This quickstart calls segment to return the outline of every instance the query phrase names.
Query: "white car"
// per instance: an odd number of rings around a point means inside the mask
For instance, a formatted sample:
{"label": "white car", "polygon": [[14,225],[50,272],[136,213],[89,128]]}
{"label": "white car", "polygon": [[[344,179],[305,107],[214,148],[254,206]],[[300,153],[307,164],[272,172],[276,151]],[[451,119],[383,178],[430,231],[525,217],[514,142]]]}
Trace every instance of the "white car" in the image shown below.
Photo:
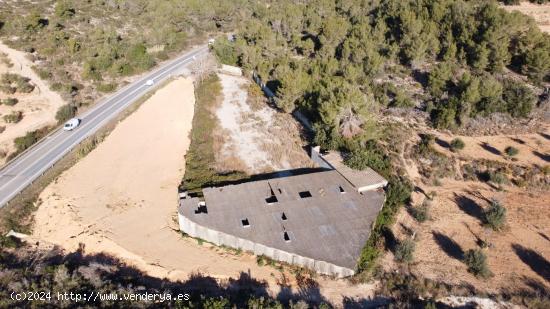
{"label": "white car", "polygon": [[146,83],[147,86],[151,86],[154,85],[154,81],[151,79],[149,80],[147,80]]}
{"label": "white car", "polygon": [[67,131],[71,131],[77,127],[78,127],[81,121],[80,119],[76,118],[72,118],[65,123],[63,127],[63,130]]}

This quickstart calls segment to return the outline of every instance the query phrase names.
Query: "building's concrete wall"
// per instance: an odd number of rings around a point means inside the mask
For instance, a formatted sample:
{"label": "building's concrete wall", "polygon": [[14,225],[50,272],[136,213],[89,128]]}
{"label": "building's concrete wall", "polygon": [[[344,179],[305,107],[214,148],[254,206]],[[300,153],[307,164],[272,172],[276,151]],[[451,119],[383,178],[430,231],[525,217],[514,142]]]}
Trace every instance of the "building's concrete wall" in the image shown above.
{"label": "building's concrete wall", "polygon": [[304,267],[312,269],[322,274],[331,275],[338,277],[345,277],[354,275],[355,271],[351,269],[339,266],[329,263],[323,261],[319,261],[262,245],[224,233],[206,228],[195,223],[179,213],[178,213],[180,230],[192,237],[200,238],[218,245],[223,245],[237,249],[241,249],[246,251],[250,251],[257,255],[263,255],[275,260],[282,261],[291,264],[295,264]]}
{"label": "building's concrete wall", "polygon": [[336,169],[331,165],[323,158],[322,157],[320,153],[320,146],[316,146],[311,148],[311,154],[310,156],[312,160],[313,161],[322,168],[332,169]]}
{"label": "building's concrete wall", "polygon": [[241,76],[243,75],[242,70],[241,68],[234,66],[233,66],[222,64],[221,68],[219,70],[220,73],[222,73],[237,76]]}

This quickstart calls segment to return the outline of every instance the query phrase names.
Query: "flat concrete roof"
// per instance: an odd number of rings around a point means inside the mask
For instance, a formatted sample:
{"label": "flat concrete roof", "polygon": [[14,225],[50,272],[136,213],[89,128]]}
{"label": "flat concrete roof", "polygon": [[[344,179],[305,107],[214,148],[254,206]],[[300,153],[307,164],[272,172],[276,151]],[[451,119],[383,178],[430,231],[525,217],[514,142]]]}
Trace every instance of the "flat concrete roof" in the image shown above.
{"label": "flat concrete roof", "polygon": [[[351,269],[355,269],[360,253],[370,234],[372,225],[384,201],[384,193],[376,190],[359,193],[335,170],[258,181],[215,188],[204,188],[203,192],[207,213],[197,213],[199,198],[189,198],[180,200],[179,213],[199,225],[273,248],[316,260],[323,261]],[[290,241],[284,241],[285,231]]]}
{"label": "flat concrete roof", "polygon": [[374,188],[378,188],[386,186],[388,183],[386,179],[380,175],[375,171],[369,167],[364,170],[355,170],[347,166],[343,162],[343,158],[340,152],[335,151],[331,151],[326,154],[320,156],[323,159],[339,172],[359,191],[370,190]]}

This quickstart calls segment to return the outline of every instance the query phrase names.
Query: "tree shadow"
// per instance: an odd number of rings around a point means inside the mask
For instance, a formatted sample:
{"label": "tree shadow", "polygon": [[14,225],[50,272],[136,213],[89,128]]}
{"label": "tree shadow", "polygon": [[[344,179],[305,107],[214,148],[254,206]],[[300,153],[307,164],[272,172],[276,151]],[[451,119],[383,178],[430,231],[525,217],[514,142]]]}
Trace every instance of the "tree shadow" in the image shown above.
{"label": "tree shadow", "polygon": [[545,234],[541,232],[537,232],[541,237],[550,242],[550,238]]}
{"label": "tree shadow", "polygon": [[328,303],[325,297],[321,294],[320,287],[317,281],[310,276],[306,275],[302,273],[298,273],[296,276],[297,287],[294,291],[289,285],[280,284],[280,291],[275,298],[286,306],[288,306],[290,302],[297,303],[295,302],[301,301],[305,302],[311,307],[315,307],[316,304],[324,303]]}
{"label": "tree shadow", "polygon": [[550,135],[543,132],[539,132],[539,135],[548,140],[550,140]]}
{"label": "tree shadow", "polygon": [[550,262],[537,252],[531,249],[522,246],[518,244],[513,244],[512,248],[518,257],[535,272],[545,280],[550,282]]}
{"label": "tree shadow", "polygon": [[544,154],[538,151],[534,150],[533,153],[535,155],[541,159],[547,162],[550,162],[550,154]]}
{"label": "tree shadow", "polygon": [[467,197],[463,195],[459,195],[455,193],[455,197],[454,198],[457,205],[463,212],[475,218],[477,218],[482,224],[484,221],[484,212],[482,207],[476,202],[468,197]]}
{"label": "tree shadow", "polygon": [[349,309],[380,308],[384,308],[388,306],[391,302],[390,298],[379,296],[372,298],[359,298],[359,299],[348,297],[347,296],[343,298],[343,309]]}
{"label": "tree shadow", "polygon": [[464,253],[460,245],[453,240],[447,236],[441,233],[434,231],[432,231],[433,238],[439,246],[448,256],[456,259],[462,261]]}
{"label": "tree shadow", "polygon": [[428,72],[424,71],[417,70],[413,70],[412,75],[413,78],[424,87],[424,88],[428,86],[428,76],[429,76]]}
{"label": "tree shadow", "polygon": [[[179,303],[178,307],[201,308],[200,304],[209,298],[218,300],[222,298],[228,301],[227,308],[246,308],[252,299],[263,304],[272,303],[276,300],[269,296],[267,282],[253,278],[249,272],[240,272],[236,278],[219,279],[197,272],[190,275],[185,281],[173,281],[150,276],[137,269],[107,254],[85,254],[83,245],[78,251],[68,254],[55,248],[51,250],[37,250],[25,245],[15,250],[8,251],[4,248],[0,248],[0,269],[9,272],[14,280],[25,281],[34,286],[41,286],[56,290],[59,284],[79,287],[75,289],[68,288],[68,292],[86,293],[103,289],[115,293],[126,293],[134,291],[140,293],[182,295],[187,294],[189,299]],[[287,294],[289,300],[304,301],[311,307],[315,307],[322,303],[328,303],[321,293],[318,283],[314,280],[306,279],[301,282],[295,293],[291,292]],[[7,306],[24,308],[31,306],[31,301],[24,300]],[[109,306],[98,299],[86,304],[92,307],[99,306]],[[174,303],[166,302],[152,307],[157,308],[172,307]],[[61,283],[57,278],[58,274],[65,280]],[[57,301],[52,306],[61,305]]]}
{"label": "tree shadow", "polygon": [[519,144],[522,144],[523,145],[527,143],[523,140],[518,138],[510,138],[511,140]]}
{"label": "tree shadow", "polygon": [[437,144],[444,148],[449,149],[451,148],[450,144],[446,141],[439,138],[436,138],[435,141]]}
{"label": "tree shadow", "polygon": [[497,149],[485,142],[479,144],[482,148],[491,153],[497,155],[502,155],[502,153],[501,151]]}

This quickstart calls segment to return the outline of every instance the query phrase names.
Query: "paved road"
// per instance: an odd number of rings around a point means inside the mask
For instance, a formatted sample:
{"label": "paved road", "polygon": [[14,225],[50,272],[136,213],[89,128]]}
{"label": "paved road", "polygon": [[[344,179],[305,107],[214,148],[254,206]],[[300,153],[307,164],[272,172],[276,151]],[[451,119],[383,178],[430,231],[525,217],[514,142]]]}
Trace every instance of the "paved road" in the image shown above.
{"label": "paved road", "polygon": [[70,132],[64,131],[60,128],[55,131],[3,167],[0,171],[0,208],[4,207],[10,200],[40,176],[55,163],[83,140],[94,133],[152,88],[145,84],[147,80],[151,79],[157,84],[179,72],[196,58],[208,52],[207,46],[202,46],[167,63],[142,77],[138,80],[130,84],[96,105],[79,117],[82,121],[79,127]]}

